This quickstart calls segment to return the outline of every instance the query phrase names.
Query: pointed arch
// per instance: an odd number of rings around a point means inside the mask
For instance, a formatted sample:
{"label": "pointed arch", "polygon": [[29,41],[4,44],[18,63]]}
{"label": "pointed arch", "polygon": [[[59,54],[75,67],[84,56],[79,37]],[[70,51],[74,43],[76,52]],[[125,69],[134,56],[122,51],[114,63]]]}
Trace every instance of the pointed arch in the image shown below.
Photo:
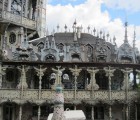
{"label": "pointed arch", "polygon": [[11,32],[9,38],[9,42],[10,44],[14,44],[16,41],[16,34],[13,32]]}
{"label": "pointed arch", "polygon": [[61,43],[57,45],[57,47],[59,50],[59,52],[64,52],[64,45],[65,44]]}
{"label": "pointed arch", "polygon": [[90,62],[94,61],[93,60],[93,46],[89,44],[88,44],[84,47],[86,47],[86,52],[89,63]]}

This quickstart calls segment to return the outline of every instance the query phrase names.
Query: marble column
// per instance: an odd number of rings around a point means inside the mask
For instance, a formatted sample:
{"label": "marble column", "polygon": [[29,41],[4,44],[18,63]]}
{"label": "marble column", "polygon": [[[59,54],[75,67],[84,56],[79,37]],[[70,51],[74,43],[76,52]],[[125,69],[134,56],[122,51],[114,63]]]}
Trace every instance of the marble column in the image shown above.
{"label": "marble column", "polygon": [[94,106],[92,104],[91,113],[91,119],[94,120]]}
{"label": "marble column", "polygon": [[4,106],[0,105],[0,120],[3,120],[3,107]]}
{"label": "marble column", "polygon": [[34,68],[37,73],[38,78],[39,76],[39,93],[38,98],[41,99],[41,95],[42,83],[42,77],[44,76],[44,72],[45,72],[47,68],[41,68],[41,65],[40,68],[38,68],[34,67]]}
{"label": "marble column", "polygon": [[40,106],[38,106],[38,120],[40,120],[41,110]]}
{"label": "marble column", "polygon": [[8,0],[8,6],[7,11],[11,11],[11,6],[12,0]]}
{"label": "marble column", "polygon": [[133,89],[134,89],[138,88],[137,83],[136,79],[137,81],[136,75],[137,77],[137,73],[136,70],[133,70],[133,77],[134,75],[133,81],[134,79],[133,84],[134,84]]}
{"label": "marble column", "polygon": [[125,110],[126,114],[126,120],[129,120],[129,109],[127,104],[126,106],[126,112]]}
{"label": "marble column", "polygon": [[3,0],[2,5],[2,11],[6,10],[5,9],[5,0]]}
{"label": "marble column", "polygon": [[29,11],[29,18],[32,19],[33,11],[32,5],[32,1],[30,1],[29,8],[30,8]]}
{"label": "marble column", "polygon": [[23,119],[22,118],[22,105],[20,105],[19,108],[19,120]]}
{"label": "marble column", "polygon": [[110,104],[109,109],[109,120],[112,120],[112,106]]}
{"label": "marble column", "polygon": [[28,8],[29,0],[26,0],[25,5],[25,16],[26,18],[28,14],[27,11],[28,13]]}
{"label": "marble column", "polygon": [[63,90],[61,86],[58,85],[56,88],[56,95],[54,97],[54,108],[53,115],[51,120],[65,120],[64,117],[64,98],[62,90]]}
{"label": "marble column", "polygon": [[137,104],[135,104],[135,120],[139,120],[137,118],[137,111],[138,113],[137,108]]}
{"label": "marble column", "polygon": [[2,67],[1,63],[0,66],[0,90],[2,87],[2,76],[6,74],[5,71],[7,67]]}

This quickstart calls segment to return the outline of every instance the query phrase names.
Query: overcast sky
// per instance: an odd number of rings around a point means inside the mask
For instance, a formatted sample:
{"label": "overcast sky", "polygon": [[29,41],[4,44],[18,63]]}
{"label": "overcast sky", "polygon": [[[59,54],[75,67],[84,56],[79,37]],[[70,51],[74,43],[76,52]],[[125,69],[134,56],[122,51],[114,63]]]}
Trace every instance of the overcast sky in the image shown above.
{"label": "overcast sky", "polygon": [[93,31],[94,26],[95,27],[97,31],[103,30],[106,34],[109,33],[112,39],[115,35],[117,39],[116,41],[119,47],[123,42],[124,38],[124,23],[127,18],[128,24],[128,36],[129,42],[131,45],[133,40],[134,26],[136,27],[136,43],[138,48],[140,45],[140,0],[48,0],[47,11],[47,24],[48,30],[51,32],[54,28],[55,30],[58,23],[60,26],[60,30],[64,30],[65,23],[71,31],[73,23],[74,22],[76,18],[77,22],[78,27],[79,26],[83,25],[83,31],[87,32],[87,28],[89,25],[92,31]]}

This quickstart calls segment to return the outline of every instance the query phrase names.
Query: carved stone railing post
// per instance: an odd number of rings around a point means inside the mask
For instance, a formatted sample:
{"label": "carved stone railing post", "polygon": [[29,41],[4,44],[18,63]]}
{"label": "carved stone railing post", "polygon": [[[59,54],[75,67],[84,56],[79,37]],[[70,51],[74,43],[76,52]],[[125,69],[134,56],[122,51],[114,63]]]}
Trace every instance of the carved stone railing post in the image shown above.
{"label": "carved stone railing post", "polygon": [[109,109],[109,120],[112,120],[112,106],[110,104]]}
{"label": "carved stone railing post", "polygon": [[53,89],[55,89],[57,85],[62,85],[61,80],[62,72],[66,69],[64,68],[60,69],[61,67],[61,66],[57,66],[56,65],[57,69],[52,68],[52,69],[56,74],[56,80],[54,84]]}
{"label": "carved stone railing post", "polygon": [[5,7],[5,0],[3,0],[2,3],[2,13],[4,11]]}
{"label": "carved stone railing post", "polygon": [[74,105],[74,110],[76,110],[76,105]]}
{"label": "carved stone railing post", "polygon": [[21,74],[20,80],[18,85],[17,86],[18,89],[21,89],[21,98],[23,95],[23,90],[28,88],[28,85],[26,79],[26,72],[28,71],[29,67],[25,67],[23,64],[21,68],[19,66],[18,69],[20,70]]}
{"label": "carved stone railing post", "polygon": [[27,17],[28,11],[28,0],[26,0],[25,5],[25,17]]}
{"label": "carved stone railing post", "polygon": [[135,104],[135,120],[137,120],[137,111],[138,113],[137,108],[137,104]]}
{"label": "carved stone railing post", "polygon": [[94,120],[94,106],[92,104],[91,113],[91,119]]}
{"label": "carved stone railing post", "polygon": [[83,69],[78,69],[76,65],[75,64],[75,68],[74,69],[70,68],[70,70],[72,73],[74,77],[74,99],[76,99],[77,95],[76,96],[77,86],[77,76],[78,78],[80,71]]}
{"label": "carved stone railing post", "polygon": [[127,104],[126,106],[126,120],[130,119],[129,118],[129,109]]}
{"label": "carved stone railing post", "polygon": [[[137,74],[139,75],[140,74],[140,70],[136,69]],[[139,82],[140,82],[140,81],[139,80]],[[138,87],[138,86],[137,85],[137,87]]]}
{"label": "carved stone railing post", "polygon": [[124,73],[124,79],[123,88],[125,91],[125,98],[127,102],[128,98],[128,80],[129,82],[128,74],[134,70],[127,68],[125,70],[123,69],[120,70]]}
{"label": "carved stone railing post", "polygon": [[22,105],[20,105],[19,108],[19,120],[23,119],[22,118]]}
{"label": "carved stone railing post", "polygon": [[111,77],[114,76],[113,74],[115,70],[116,69],[112,69],[110,66],[108,68],[104,68],[104,69],[106,73],[107,78],[108,76],[109,82],[109,100],[111,100]]}
{"label": "carved stone railing post", "polygon": [[3,120],[3,107],[4,106],[0,105],[0,120]]}
{"label": "carved stone railing post", "polygon": [[40,120],[41,110],[40,106],[38,106],[38,120]]}
{"label": "carved stone railing post", "polygon": [[11,6],[12,0],[9,0],[8,3],[7,11],[11,11]]}
{"label": "carved stone railing post", "polygon": [[98,84],[97,84],[95,79],[95,75],[99,70],[100,69],[91,68],[93,69],[88,69],[86,70],[90,73],[91,79],[89,87],[90,85],[91,87],[91,91],[92,89],[91,94],[91,98],[94,99],[94,90],[98,90],[99,88]]}
{"label": "carved stone railing post", "polygon": [[42,77],[44,76],[44,72],[45,72],[47,68],[41,68],[41,64],[39,69],[35,67],[34,68],[37,73],[37,75],[39,78],[39,96],[38,94],[39,99],[41,99],[41,95],[42,83]]}
{"label": "carved stone railing post", "polygon": [[2,67],[1,63],[0,66],[0,90],[2,87],[2,76],[6,74],[5,71],[7,67]]}

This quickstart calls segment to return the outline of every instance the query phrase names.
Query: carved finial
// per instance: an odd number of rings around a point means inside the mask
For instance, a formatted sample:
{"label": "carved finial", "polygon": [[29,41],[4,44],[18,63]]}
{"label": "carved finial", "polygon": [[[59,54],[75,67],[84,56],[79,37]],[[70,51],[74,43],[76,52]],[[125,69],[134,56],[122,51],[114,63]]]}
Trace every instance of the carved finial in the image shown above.
{"label": "carved finial", "polygon": [[64,29],[65,27],[65,32],[67,32],[67,25],[65,23]]}
{"label": "carved finial", "polygon": [[107,36],[107,41],[108,41],[110,34],[109,36],[109,32],[106,36]]}
{"label": "carved finial", "polygon": [[76,32],[76,24],[77,26],[76,18],[73,24],[73,32]]}
{"label": "carved finial", "polygon": [[102,36],[102,31],[100,31],[100,39]]}
{"label": "carved finial", "polygon": [[113,40],[113,44],[116,45],[116,37],[114,35]]}
{"label": "carved finial", "polygon": [[105,31],[103,34],[103,39],[105,42]]}
{"label": "carved finial", "polygon": [[97,38],[99,38],[99,32],[97,30]]}
{"label": "carved finial", "polygon": [[90,26],[88,26],[87,28],[88,30],[88,34],[90,30]]}
{"label": "carved finial", "polygon": [[112,43],[112,39],[110,37],[110,43]]}
{"label": "carved finial", "polygon": [[95,36],[96,31],[95,26],[93,30],[94,36]]}
{"label": "carved finial", "polygon": [[77,23],[75,18],[74,24],[76,27]]}
{"label": "carved finial", "polygon": [[60,27],[58,23],[57,28],[57,32],[59,32],[59,29]]}
{"label": "carved finial", "polygon": [[82,33],[83,26],[81,24],[81,31]]}
{"label": "carved finial", "polygon": [[53,29],[52,34],[53,37],[55,33],[55,29]]}
{"label": "carved finial", "polygon": [[133,44],[133,48],[135,48],[136,36],[136,27],[134,25],[134,37]]}

